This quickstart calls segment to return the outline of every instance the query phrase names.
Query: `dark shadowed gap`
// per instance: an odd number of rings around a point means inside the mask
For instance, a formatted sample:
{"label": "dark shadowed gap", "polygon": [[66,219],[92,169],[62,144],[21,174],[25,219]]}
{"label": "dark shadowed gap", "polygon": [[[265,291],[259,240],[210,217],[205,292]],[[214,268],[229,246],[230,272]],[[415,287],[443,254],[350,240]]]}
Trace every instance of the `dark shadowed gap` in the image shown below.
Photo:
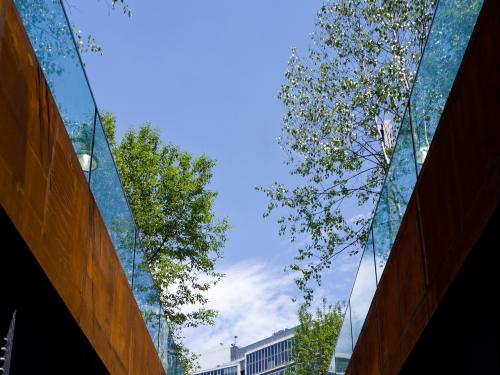
{"label": "dark shadowed gap", "polygon": [[405,375],[424,374],[428,375],[439,374],[469,375],[486,374],[500,374],[500,305],[498,301],[500,286],[500,273],[499,269],[500,255],[499,249],[500,237],[500,206],[496,211],[435,313],[411,354],[400,374]]}

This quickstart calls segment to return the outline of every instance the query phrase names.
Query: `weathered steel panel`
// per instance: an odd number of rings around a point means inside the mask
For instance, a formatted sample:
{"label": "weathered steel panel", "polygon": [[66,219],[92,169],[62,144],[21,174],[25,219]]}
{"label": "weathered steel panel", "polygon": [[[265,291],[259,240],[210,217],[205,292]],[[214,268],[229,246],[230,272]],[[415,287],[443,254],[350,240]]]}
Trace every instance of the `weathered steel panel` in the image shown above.
{"label": "weathered steel panel", "polygon": [[165,374],[162,366],[133,296],[110,239],[79,164],[53,99],[50,93],[15,8],[11,0],[0,0],[0,203],[84,333],[109,371],[114,374]]}
{"label": "weathered steel panel", "polygon": [[423,168],[421,172],[390,256],[350,362],[347,374],[374,374],[393,375],[398,374],[483,231],[500,203],[500,123],[499,119],[500,65],[500,1],[486,0],[480,15],[449,97]]}

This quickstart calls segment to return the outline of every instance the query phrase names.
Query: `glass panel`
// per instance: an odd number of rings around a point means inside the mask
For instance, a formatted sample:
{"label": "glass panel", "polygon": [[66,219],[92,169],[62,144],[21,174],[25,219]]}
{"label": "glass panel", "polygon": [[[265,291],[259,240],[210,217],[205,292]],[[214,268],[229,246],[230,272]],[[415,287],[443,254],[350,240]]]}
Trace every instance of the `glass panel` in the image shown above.
{"label": "glass panel", "polygon": [[377,267],[377,275],[381,275],[386,263],[396,236],[410,197],[416,182],[416,174],[411,131],[408,113],[407,111],[403,119],[389,169],[374,216],[373,223],[373,235],[375,252]]}
{"label": "glass panel", "polygon": [[[346,315],[335,350],[334,361],[337,374],[345,372],[352,349],[349,345],[350,332],[347,327],[352,316],[352,330],[355,342],[359,334],[368,308],[364,303],[368,301],[365,293],[373,295],[373,284],[363,288],[363,278],[368,274],[372,277],[367,252],[375,256],[375,276],[378,283],[398,231],[421,166],[425,159],[442,111],[460,64],[482,4],[482,0],[440,0],[415,81],[409,105],[403,118],[391,163],[374,215],[370,234],[350,300],[351,314]],[[373,253],[368,250],[373,244]]]}
{"label": "glass panel", "polygon": [[328,373],[327,375],[333,374],[334,375],[336,374],[335,367],[335,355],[333,355],[331,360],[330,363]]}
{"label": "glass panel", "polygon": [[353,348],[352,345],[351,326],[350,309],[350,305],[348,304],[346,311],[344,315],[344,319],[339,335],[337,339],[334,356],[335,356],[336,372],[338,374],[343,374],[345,371],[343,364],[348,362],[352,353]]}
{"label": "glass panel", "polygon": [[161,316],[160,314],[159,339],[159,346],[158,350],[160,358],[164,367],[167,368],[168,364],[168,343],[169,329],[164,314],[163,307],[160,310]]}
{"label": "glass panel", "polygon": [[483,1],[479,0],[440,0],[438,5],[433,24],[420,65],[417,77],[415,81],[411,97],[411,105],[412,123],[414,130],[416,160],[419,170],[424,161],[445,104],[464,54]]}
{"label": "glass panel", "polygon": [[[14,0],[38,60],[74,146],[76,152],[80,159],[89,159],[85,155],[90,155],[92,144],[92,138],[95,106],[73,38],[71,29],[67,22],[63,9],[59,0]],[[88,170],[85,173],[88,178]]]}
{"label": "glass panel", "polygon": [[372,237],[370,236],[364,251],[351,295],[350,299],[351,313],[352,329],[353,343],[355,346],[360,333],[376,289],[376,281],[375,268],[372,243],[373,241]]}
{"label": "glass panel", "polygon": [[150,273],[149,268],[143,251],[138,241],[136,248],[135,255],[135,262],[133,282],[133,292],[140,309],[149,332],[157,349],[158,347],[158,341],[159,321],[158,317],[159,311],[159,301],[155,284]]}
{"label": "glass panel", "polygon": [[168,341],[167,340],[168,348],[168,365],[166,369],[168,375],[183,375],[183,371],[181,363],[176,353],[175,347],[175,343],[173,339],[172,335],[169,334]]}
{"label": "glass panel", "polygon": [[382,189],[377,207],[373,219],[372,228],[374,243],[374,248],[376,260],[377,271],[377,275],[381,275],[387,261],[389,255],[390,245],[390,224],[388,202],[388,195],[386,189]]}
{"label": "glass panel", "polygon": [[128,281],[131,283],[134,264],[135,227],[133,218],[123,191],[121,184],[100,120],[97,118],[95,129],[94,151],[93,154],[97,161],[97,167],[91,172],[90,183],[90,187],[93,194],[101,215],[107,228],[121,263],[126,273]]}

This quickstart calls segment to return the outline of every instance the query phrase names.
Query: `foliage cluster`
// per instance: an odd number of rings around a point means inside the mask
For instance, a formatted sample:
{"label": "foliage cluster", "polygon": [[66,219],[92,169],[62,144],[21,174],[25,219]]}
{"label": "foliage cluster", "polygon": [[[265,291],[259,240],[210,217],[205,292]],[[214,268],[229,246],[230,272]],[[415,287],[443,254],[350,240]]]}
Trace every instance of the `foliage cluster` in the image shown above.
{"label": "foliage cluster", "polygon": [[160,292],[160,298],[166,319],[177,338],[176,347],[179,353],[185,370],[193,364],[193,357],[181,343],[178,336],[180,327],[195,327],[201,324],[213,324],[217,312],[206,307],[208,300],[204,293],[224,276],[215,269],[217,260],[221,258],[229,224],[227,219],[218,219],[213,212],[216,193],[208,189],[215,161],[204,155],[196,157],[171,144],[165,144],[161,141],[160,133],[149,124],[141,125],[138,130],[130,129],[123,137],[120,142],[116,142],[116,118],[108,113],[103,118],[103,123],[122,183],[138,228],[140,240],[147,262],[155,283]]}
{"label": "foliage cluster", "polygon": [[292,353],[292,357],[294,364],[287,369],[287,374],[292,375],[326,375],[329,369],[333,353],[334,346],[338,336],[342,323],[342,306],[338,304],[334,306],[326,306],[326,302],[323,300],[323,307],[316,309],[314,313],[308,310],[307,306],[303,305],[299,311],[299,324],[296,330],[294,340],[294,349]]}
{"label": "foliage cluster", "polygon": [[395,136],[423,48],[436,0],[345,0],[328,2],[322,6],[317,16],[316,31],[313,35],[313,44],[305,57],[300,57],[293,49],[279,97],[286,109],[278,141],[287,154],[289,172],[301,181],[292,187],[278,182],[267,188],[259,187],[268,197],[270,202],[264,216],[268,216],[274,211],[279,210],[280,235],[288,235],[297,245],[297,254],[289,268],[299,274],[296,282],[303,294],[306,304],[313,300],[314,284],[321,284],[322,273],[330,267],[334,258],[343,253],[355,254],[361,249],[367,237],[370,219],[369,213],[377,197],[389,165]]}

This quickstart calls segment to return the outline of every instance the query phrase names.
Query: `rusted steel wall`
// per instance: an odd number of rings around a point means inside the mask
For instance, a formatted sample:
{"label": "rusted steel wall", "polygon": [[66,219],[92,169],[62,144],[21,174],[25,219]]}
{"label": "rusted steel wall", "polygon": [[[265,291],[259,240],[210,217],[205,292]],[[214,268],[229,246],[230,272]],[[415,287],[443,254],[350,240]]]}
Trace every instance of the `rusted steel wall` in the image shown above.
{"label": "rusted steel wall", "polygon": [[45,81],[12,0],[0,0],[0,203],[106,367],[113,374],[165,374],[110,239],[79,164],[56,106]]}
{"label": "rusted steel wall", "polygon": [[395,243],[373,301],[347,371],[347,375],[398,374],[432,316],[500,202],[500,17],[500,3],[496,0],[486,0],[448,100],[424,166],[421,172]]}

